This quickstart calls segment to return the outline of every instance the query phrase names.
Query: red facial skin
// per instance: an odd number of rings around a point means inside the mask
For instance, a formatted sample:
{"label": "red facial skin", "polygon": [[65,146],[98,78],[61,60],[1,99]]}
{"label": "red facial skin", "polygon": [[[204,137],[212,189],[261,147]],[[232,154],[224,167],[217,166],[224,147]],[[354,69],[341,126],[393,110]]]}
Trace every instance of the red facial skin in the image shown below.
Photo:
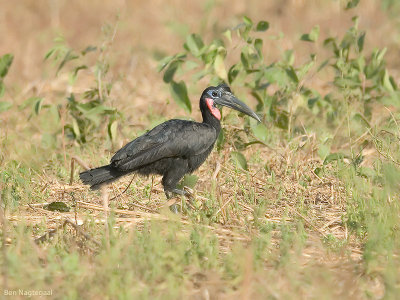
{"label": "red facial skin", "polygon": [[213,99],[209,98],[204,99],[206,100],[207,107],[208,107],[213,116],[219,120],[221,119],[221,114],[218,108],[217,108],[213,106],[214,102]]}

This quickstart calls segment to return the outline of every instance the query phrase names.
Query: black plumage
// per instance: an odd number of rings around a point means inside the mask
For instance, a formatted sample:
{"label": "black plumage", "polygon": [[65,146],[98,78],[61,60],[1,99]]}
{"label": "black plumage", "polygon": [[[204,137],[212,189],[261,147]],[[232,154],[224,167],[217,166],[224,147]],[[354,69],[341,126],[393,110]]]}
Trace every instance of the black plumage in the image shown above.
{"label": "black plumage", "polygon": [[211,152],[221,129],[220,121],[221,115],[216,105],[227,106],[244,113],[260,121],[257,115],[246,105],[234,96],[228,86],[223,84],[216,87],[208,87],[203,93],[200,99],[200,108],[203,119],[202,123],[191,121],[172,119],[161,124],[127,144],[115,153],[108,165],[82,172],[80,176],[83,183],[90,185],[92,189],[97,189],[102,185],[113,181],[127,174],[134,173],[145,175],[158,174],[163,176],[162,182],[167,198],[172,193],[183,195],[186,193],[176,187],[185,174],[193,172],[204,162]]}

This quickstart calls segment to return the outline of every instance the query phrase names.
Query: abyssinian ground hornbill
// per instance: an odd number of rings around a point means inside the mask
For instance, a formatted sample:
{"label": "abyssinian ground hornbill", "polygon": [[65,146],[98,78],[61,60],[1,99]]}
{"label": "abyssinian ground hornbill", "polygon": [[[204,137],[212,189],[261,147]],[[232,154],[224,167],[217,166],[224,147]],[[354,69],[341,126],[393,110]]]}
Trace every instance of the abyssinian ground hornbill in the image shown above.
{"label": "abyssinian ground hornbill", "polygon": [[84,184],[90,185],[92,189],[97,189],[102,185],[113,181],[127,174],[134,173],[145,175],[158,174],[163,176],[162,182],[166,196],[170,198],[173,194],[186,195],[186,191],[178,189],[177,185],[185,174],[193,172],[204,162],[211,152],[221,129],[220,121],[221,115],[217,105],[226,106],[246,114],[259,121],[259,117],[245,104],[236,98],[227,85],[223,84],[216,87],[212,86],[204,90],[200,99],[200,108],[203,119],[202,123],[191,121],[172,119],[161,124],[122,147],[111,159],[111,164],[80,173],[80,178]]}

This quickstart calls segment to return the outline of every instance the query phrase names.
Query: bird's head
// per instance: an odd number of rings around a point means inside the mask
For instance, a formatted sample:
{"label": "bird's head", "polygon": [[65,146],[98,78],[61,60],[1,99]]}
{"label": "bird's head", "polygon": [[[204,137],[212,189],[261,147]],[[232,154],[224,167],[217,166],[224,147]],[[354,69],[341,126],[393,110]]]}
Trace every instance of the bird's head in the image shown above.
{"label": "bird's head", "polygon": [[202,110],[207,109],[216,119],[221,120],[221,114],[219,109],[217,105],[229,107],[250,116],[260,122],[261,121],[257,114],[253,111],[244,103],[235,97],[232,93],[229,87],[225,84],[222,84],[215,87],[211,86],[205,89],[200,99],[200,107]]}

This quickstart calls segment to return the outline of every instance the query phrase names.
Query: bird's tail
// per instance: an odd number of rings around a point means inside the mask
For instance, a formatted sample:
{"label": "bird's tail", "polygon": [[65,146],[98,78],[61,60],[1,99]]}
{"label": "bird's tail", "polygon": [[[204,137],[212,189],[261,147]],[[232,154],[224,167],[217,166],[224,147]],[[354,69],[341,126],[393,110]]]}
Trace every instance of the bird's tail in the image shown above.
{"label": "bird's tail", "polygon": [[104,184],[110,183],[116,180],[120,177],[130,172],[119,171],[109,165],[104,166],[88,170],[83,172],[79,175],[81,180],[84,184],[89,185],[92,190],[96,190],[100,188]]}

